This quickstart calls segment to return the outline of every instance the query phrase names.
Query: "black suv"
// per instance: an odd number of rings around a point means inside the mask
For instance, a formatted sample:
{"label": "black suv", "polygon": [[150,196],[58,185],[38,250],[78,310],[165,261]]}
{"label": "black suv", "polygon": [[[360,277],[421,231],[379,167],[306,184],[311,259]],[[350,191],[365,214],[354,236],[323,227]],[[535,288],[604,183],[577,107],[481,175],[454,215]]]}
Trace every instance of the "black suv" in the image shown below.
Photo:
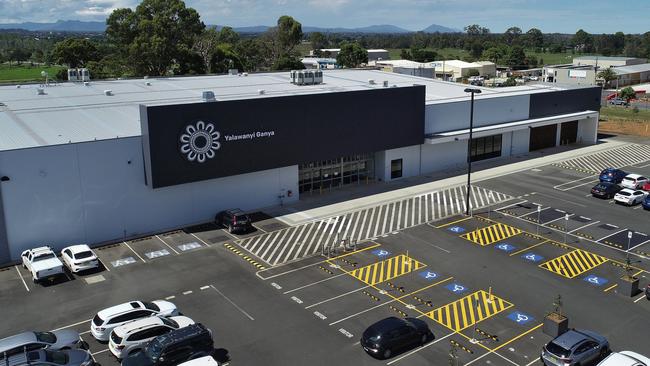
{"label": "black suv", "polygon": [[252,222],[249,216],[239,209],[229,209],[218,213],[215,218],[215,223],[228,229],[229,233],[240,232],[246,232],[252,230]]}
{"label": "black suv", "polygon": [[214,354],[214,348],[211,331],[202,324],[199,323],[174,330],[166,334],[157,337],[150,341],[142,352],[130,355],[122,360],[121,366],[171,366],[179,364],[189,360]]}

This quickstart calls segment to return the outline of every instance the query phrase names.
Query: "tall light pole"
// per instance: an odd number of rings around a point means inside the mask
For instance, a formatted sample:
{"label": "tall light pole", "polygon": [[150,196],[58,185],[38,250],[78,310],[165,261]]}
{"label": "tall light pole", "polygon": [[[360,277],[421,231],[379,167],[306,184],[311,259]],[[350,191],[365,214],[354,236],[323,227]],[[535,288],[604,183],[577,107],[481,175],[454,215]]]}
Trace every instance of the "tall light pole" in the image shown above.
{"label": "tall light pole", "polygon": [[480,94],[482,90],[475,88],[465,88],[464,92],[471,93],[470,112],[470,122],[467,155],[468,170],[467,177],[467,183],[466,206],[466,216],[470,216],[470,199],[471,189],[470,185],[471,181],[471,160],[472,162],[471,150],[473,131],[474,100],[474,94]]}

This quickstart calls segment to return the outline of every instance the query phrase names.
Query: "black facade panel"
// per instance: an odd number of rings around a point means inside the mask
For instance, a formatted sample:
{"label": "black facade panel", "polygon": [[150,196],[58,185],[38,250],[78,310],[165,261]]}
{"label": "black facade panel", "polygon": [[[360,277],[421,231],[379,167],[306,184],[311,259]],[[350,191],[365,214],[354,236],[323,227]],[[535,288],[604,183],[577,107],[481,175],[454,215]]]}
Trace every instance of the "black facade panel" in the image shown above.
{"label": "black facade panel", "polygon": [[530,110],[529,114],[530,118],[536,118],[549,116],[583,111],[587,110],[600,111],[601,87],[590,87],[584,88],[547,92],[537,93],[530,94]]}
{"label": "black facade panel", "polygon": [[574,143],[577,141],[578,121],[571,121],[569,122],[565,122],[561,124],[560,140],[560,144],[563,145]]}
{"label": "black facade panel", "polygon": [[422,144],[424,139],[425,86],[406,87],[292,96],[160,106],[141,106],[141,118],[143,145],[148,184],[156,188],[258,171],[360,153],[367,153],[407,146]]}

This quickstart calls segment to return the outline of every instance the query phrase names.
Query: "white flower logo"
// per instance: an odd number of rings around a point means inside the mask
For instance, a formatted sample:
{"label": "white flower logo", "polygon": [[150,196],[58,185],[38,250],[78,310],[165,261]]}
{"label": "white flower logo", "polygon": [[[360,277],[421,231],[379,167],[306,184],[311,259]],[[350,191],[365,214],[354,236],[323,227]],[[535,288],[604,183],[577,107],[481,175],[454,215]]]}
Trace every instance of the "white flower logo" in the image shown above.
{"label": "white flower logo", "polygon": [[198,121],[195,125],[191,124],[187,126],[180,136],[180,152],[185,155],[186,159],[191,162],[198,161],[200,164],[215,156],[215,151],[221,147],[220,142],[216,141],[220,138],[220,133],[217,131],[212,123],[206,123],[202,121]]}

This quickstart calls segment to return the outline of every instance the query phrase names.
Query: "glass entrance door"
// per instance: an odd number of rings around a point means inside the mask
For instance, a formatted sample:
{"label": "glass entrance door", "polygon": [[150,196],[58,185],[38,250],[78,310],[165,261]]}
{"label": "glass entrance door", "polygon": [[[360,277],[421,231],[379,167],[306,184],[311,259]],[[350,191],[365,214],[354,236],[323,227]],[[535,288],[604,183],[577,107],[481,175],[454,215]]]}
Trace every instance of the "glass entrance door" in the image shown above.
{"label": "glass entrance door", "polygon": [[321,193],[339,187],[347,185],[365,183],[374,178],[374,154],[358,154],[332,159],[307,163],[299,165],[299,189],[301,193]]}

